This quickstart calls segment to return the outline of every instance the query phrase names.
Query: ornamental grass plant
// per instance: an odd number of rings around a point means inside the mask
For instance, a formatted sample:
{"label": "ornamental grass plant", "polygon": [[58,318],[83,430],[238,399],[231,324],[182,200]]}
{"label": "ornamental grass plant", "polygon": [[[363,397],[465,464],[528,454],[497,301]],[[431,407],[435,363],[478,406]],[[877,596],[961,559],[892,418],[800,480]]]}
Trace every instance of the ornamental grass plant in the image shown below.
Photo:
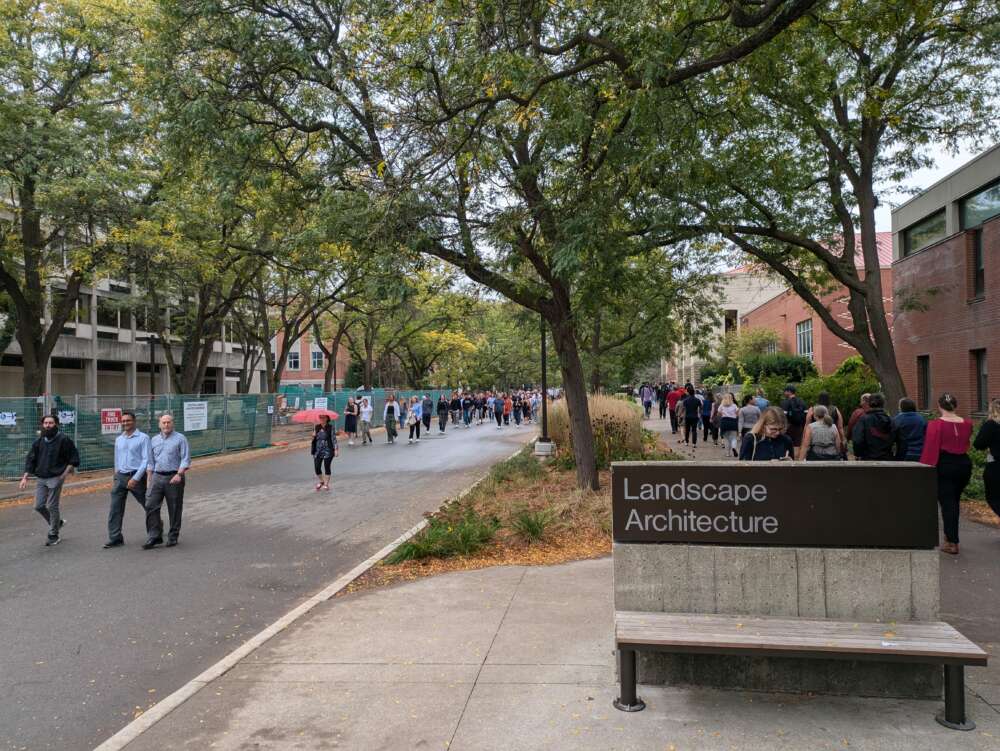
{"label": "ornamental grass plant", "polygon": [[[595,394],[588,398],[591,426],[594,438],[597,467],[607,469],[613,461],[641,459],[643,455],[642,409],[638,404],[603,394]],[[556,403],[549,412],[549,433],[556,445],[560,462],[572,464],[573,452],[569,416],[565,400]]]}

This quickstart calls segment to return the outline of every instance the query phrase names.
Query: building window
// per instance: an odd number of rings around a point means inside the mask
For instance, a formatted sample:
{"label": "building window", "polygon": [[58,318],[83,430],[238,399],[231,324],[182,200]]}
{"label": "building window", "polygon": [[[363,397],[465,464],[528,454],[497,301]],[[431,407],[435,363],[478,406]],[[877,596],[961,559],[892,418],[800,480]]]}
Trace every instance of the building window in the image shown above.
{"label": "building window", "polygon": [[929,409],[931,388],[930,359],[929,355],[917,356],[917,405],[918,409],[925,410]]}
{"label": "building window", "polygon": [[907,228],[903,232],[903,253],[904,257],[916,252],[932,244],[945,237],[946,231],[946,225],[945,212],[942,210]]}
{"label": "building window", "polygon": [[972,299],[978,299],[985,296],[985,269],[983,248],[982,227],[972,230],[971,267]]}
{"label": "building window", "polygon": [[733,309],[727,309],[724,314],[724,331],[726,334],[738,331],[738,311]]}
{"label": "building window", "polygon": [[797,354],[812,360],[813,358],[813,327],[811,318],[796,324],[796,332]]}
{"label": "building window", "polygon": [[960,219],[962,229],[969,229],[979,225],[991,218],[1000,215],[1000,181],[998,181],[963,199],[960,203]]}
{"label": "building window", "polygon": [[298,350],[293,350],[288,353],[286,365],[287,370],[294,371],[300,371],[300,354]]}
{"label": "building window", "polygon": [[320,370],[324,369],[324,356],[322,351],[313,350],[311,353],[311,370]]}
{"label": "building window", "polygon": [[119,328],[118,317],[119,311],[117,307],[115,299],[106,297],[99,296],[97,299],[97,324],[101,326]]}
{"label": "building window", "polygon": [[974,389],[975,398],[974,411],[982,413],[987,412],[989,397],[988,382],[987,351],[983,349],[972,351],[974,376],[975,380]]}
{"label": "building window", "polygon": [[778,346],[777,342],[773,341],[768,341],[765,347],[765,354],[776,354],[778,351]]}

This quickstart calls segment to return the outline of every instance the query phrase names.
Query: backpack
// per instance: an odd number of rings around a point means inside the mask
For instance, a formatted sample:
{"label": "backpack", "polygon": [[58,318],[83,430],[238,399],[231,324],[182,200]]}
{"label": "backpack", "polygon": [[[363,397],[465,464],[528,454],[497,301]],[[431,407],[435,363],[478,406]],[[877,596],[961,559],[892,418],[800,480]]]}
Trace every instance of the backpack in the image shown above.
{"label": "backpack", "polygon": [[806,410],[805,403],[801,398],[795,397],[789,401],[788,417],[789,423],[796,426],[804,426],[806,421]]}

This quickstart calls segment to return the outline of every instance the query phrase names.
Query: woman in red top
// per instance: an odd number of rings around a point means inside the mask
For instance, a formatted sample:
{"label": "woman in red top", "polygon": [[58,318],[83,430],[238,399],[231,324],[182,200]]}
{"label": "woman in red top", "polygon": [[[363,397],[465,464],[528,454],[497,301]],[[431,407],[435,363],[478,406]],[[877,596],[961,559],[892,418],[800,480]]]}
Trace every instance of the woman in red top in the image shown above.
{"label": "woman in red top", "polygon": [[960,498],[971,477],[972,465],[967,453],[973,428],[972,422],[955,414],[957,399],[949,393],[944,393],[938,401],[940,418],[929,422],[920,459],[921,463],[937,467],[938,496],[946,541],[941,547],[942,551],[951,554],[959,554],[959,537],[958,533]]}

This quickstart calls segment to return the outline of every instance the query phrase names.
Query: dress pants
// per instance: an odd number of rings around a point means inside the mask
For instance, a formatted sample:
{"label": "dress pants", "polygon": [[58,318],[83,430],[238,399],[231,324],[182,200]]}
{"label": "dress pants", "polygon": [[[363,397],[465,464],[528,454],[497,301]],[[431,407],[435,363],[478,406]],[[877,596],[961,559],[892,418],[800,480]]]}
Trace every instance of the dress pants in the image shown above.
{"label": "dress pants", "polygon": [[59,506],[61,492],[65,479],[61,474],[55,477],[38,478],[37,483],[34,508],[49,524],[48,539],[53,540],[58,539],[61,523],[61,519]]}
{"label": "dress pants", "polygon": [[127,497],[130,493],[145,511],[146,477],[144,473],[133,489],[128,489],[128,481],[132,478],[133,472],[123,472],[114,474],[113,486],[111,492],[111,505],[108,520],[108,542],[119,542],[123,540],[122,527]]}
{"label": "dress pants", "polygon": [[146,517],[147,541],[163,539],[163,526],[161,514],[161,506],[165,497],[166,501],[170,524],[168,540],[177,542],[181,526],[185,485],[186,480],[182,475],[181,482],[174,484],[170,482],[173,476],[154,473],[146,496]]}

